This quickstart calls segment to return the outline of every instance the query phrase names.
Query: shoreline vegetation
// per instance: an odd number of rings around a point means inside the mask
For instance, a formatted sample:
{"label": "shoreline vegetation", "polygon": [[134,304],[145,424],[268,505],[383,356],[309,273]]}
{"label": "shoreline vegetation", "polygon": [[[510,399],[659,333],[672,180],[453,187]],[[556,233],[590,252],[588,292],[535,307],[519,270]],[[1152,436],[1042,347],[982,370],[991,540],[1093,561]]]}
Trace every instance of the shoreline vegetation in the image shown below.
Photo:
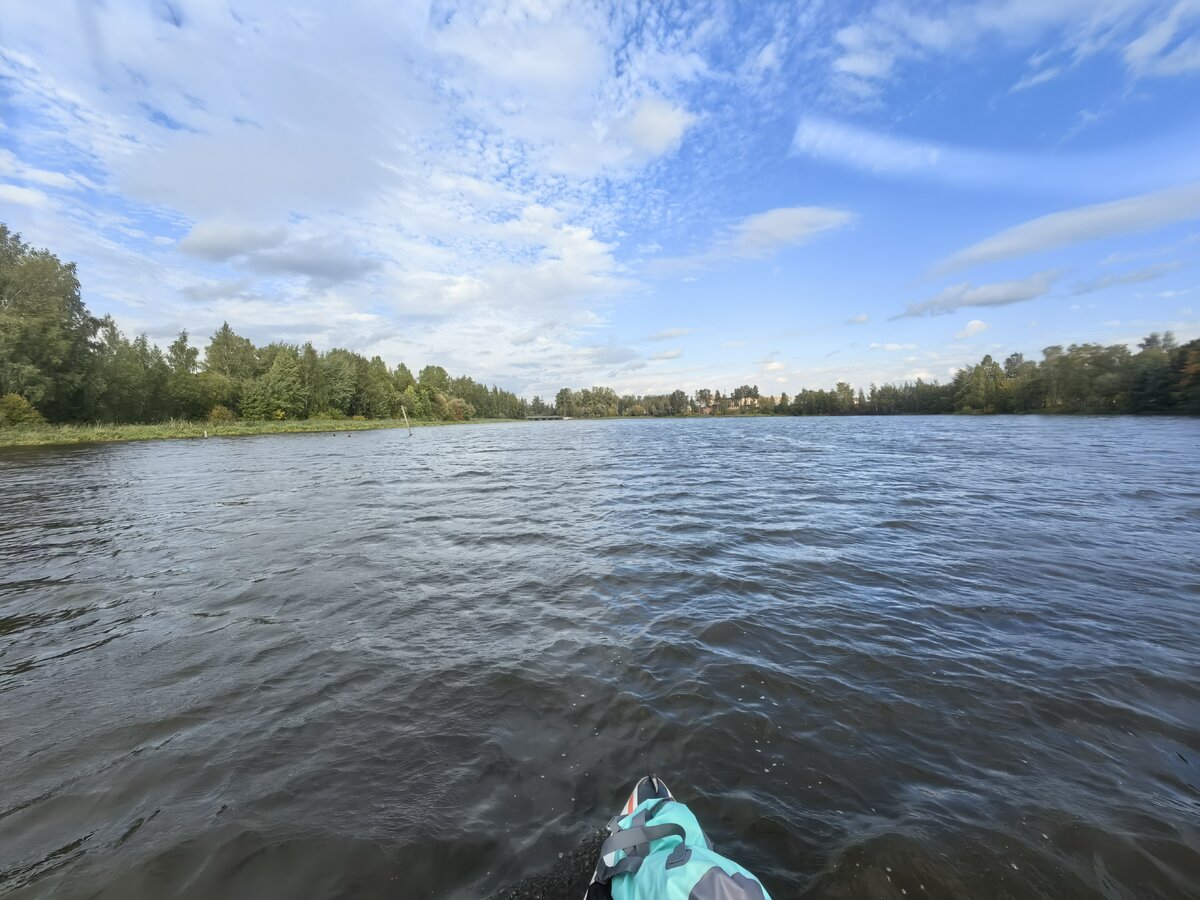
{"label": "shoreline vegetation", "polygon": [[950,381],[871,385],[868,392],[839,381],[835,388],[766,395],[755,385],[742,385],[729,392],[705,389],[639,396],[618,394],[612,388],[560,389],[550,403],[537,395],[531,400],[430,364],[415,374],[402,362],[392,368],[382,359],[339,348],[319,352],[313,345],[278,342],[257,346],[224,322],[200,353],[183,330],[164,352],[143,334],[130,340],[110,317],[94,318],[84,305],[74,263],[63,263],[49,250],[32,248],[0,222],[0,447],[145,439],[374,429],[421,425],[552,416],[569,418],[1043,413],[1200,415],[1200,339],[1179,346],[1170,332],[1148,334],[1135,354],[1125,345],[1076,344],[1046,348],[1039,362],[1014,352],[1001,363],[988,354],[978,364],[957,370]]}
{"label": "shoreline vegetation", "polygon": [[[42,447],[184,439],[197,439],[302,434],[339,433],[464,425],[481,425],[534,422],[523,418],[476,418],[466,421],[405,421],[400,418],[359,420],[347,419],[305,419],[274,421],[241,420],[221,425],[200,421],[175,420],[148,424],[41,424],[16,427],[0,427],[0,450]],[[694,415],[637,417],[626,415],[591,417],[566,417],[562,420],[625,421],[637,418],[699,420],[711,418]],[[782,417],[775,412],[755,411],[736,415],[710,417],[720,419],[768,419]],[[1047,415],[1043,413],[1003,413],[1010,416]],[[1170,412],[1159,414],[1165,417],[1186,415]],[[1135,415],[1130,413],[1114,413],[1110,415]],[[905,415],[939,415],[933,413]]]}
{"label": "shoreline vegetation", "polygon": [[[45,424],[0,428],[0,448],[77,445],[94,443],[131,442],[171,439],[194,439],[289,434],[342,432],[414,428],[455,424],[448,422],[423,421],[407,423],[402,419],[387,418],[366,420],[316,419],[273,421],[253,421],[245,420],[223,424],[177,420],[151,424]],[[494,419],[476,419],[474,424],[488,424],[516,420]]]}

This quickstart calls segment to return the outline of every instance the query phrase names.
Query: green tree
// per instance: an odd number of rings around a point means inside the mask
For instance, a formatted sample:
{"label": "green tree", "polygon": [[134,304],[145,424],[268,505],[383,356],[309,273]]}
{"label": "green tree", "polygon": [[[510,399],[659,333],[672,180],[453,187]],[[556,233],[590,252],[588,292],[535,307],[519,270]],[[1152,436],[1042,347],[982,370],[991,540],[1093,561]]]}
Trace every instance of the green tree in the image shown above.
{"label": "green tree", "polygon": [[237,381],[247,380],[255,376],[257,367],[257,354],[253,343],[247,339],[236,334],[226,321],[213,335],[206,351],[204,369],[211,372],[216,372]]}
{"label": "green tree", "polygon": [[321,411],[327,411],[329,407],[329,400],[324,379],[324,372],[319,354],[310,342],[306,342],[300,352],[299,359],[299,371],[302,395],[305,399],[303,417],[308,418]]}
{"label": "green tree", "polygon": [[288,418],[300,418],[303,414],[307,401],[301,380],[299,360],[296,354],[285,350],[275,353],[270,369],[263,375],[251,382],[247,390],[242,404],[241,413],[246,418],[260,420],[279,418],[279,413]]}
{"label": "green tree", "polygon": [[1170,410],[1174,404],[1179,379],[1173,368],[1173,360],[1170,350],[1174,349],[1174,338],[1170,331],[1161,336],[1157,333],[1150,334],[1139,344],[1140,352],[1133,357],[1129,381],[1129,399],[1131,409],[1136,412],[1161,412]]}
{"label": "green tree", "polygon": [[328,408],[348,415],[354,412],[356,398],[359,393],[357,355],[343,349],[335,348],[324,355],[321,360],[322,375]]}
{"label": "green tree", "polygon": [[123,335],[110,316],[101,321],[100,340],[94,354],[89,391],[93,417],[102,421],[117,423],[135,423],[159,421],[172,413],[169,389],[171,370],[160,349],[150,343],[144,334],[130,341]]}
{"label": "green tree", "polygon": [[980,363],[971,369],[965,369],[956,374],[956,401],[960,409],[967,411],[988,412],[996,412],[1005,395],[1005,377],[1003,369],[990,355],[986,355]]}
{"label": "green tree", "polygon": [[399,363],[393,373],[393,379],[395,387],[398,392],[403,393],[410,386],[416,386],[416,380],[411,371],[404,363]]}
{"label": "green tree", "polygon": [[428,365],[421,369],[418,379],[419,386],[433,392],[447,392],[449,388],[449,377],[447,371],[440,366]]}
{"label": "green tree", "polygon": [[574,416],[575,412],[574,395],[570,388],[564,387],[557,392],[555,402],[555,414],[561,416]]}
{"label": "green tree", "polygon": [[395,415],[399,402],[399,397],[387,365],[378,355],[370,360],[366,370],[359,413],[370,418],[387,418]]}
{"label": "green tree", "polygon": [[189,419],[198,417],[205,413],[209,407],[202,402],[201,384],[197,376],[199,349],[190,346],[188,333],[184,329],[169,346],[166,355],[166,362],[169,372],[167,389],[169,414]]}
{"label": "green tree", "polygon": [[53,422],[86,417],[87,383],[92,373],[93,341],[100,322],[89,314],[81,298],[79,283],[74,263],[63,263],[47,250],[33,250],[4,225],[0,223],[0,394],[15,393],[23,396]]}

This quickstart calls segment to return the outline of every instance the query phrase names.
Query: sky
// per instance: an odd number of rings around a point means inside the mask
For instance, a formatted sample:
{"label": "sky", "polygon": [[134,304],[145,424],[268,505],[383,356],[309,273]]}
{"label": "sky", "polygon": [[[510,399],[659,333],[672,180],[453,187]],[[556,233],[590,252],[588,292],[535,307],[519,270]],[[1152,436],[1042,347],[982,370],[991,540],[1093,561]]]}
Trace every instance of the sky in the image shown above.
{"label": "sky", "polygon": [[88,308],[164,345],[185,328],[201,346],[224,319],[258,344],[276,340],[352,349],[415,368],[432,363],[530,396],[600,384],[635,393],[757,384],[764,393],[922,378],[942,380],[979,357],[1081,342],[1128,343],[1169,328],[1182,340],[1200,337],[1200,0],[990,0],[948,3],[882,2],[457,2],[81,1],[6,4],[0,24],[0,222],[77,264]]}

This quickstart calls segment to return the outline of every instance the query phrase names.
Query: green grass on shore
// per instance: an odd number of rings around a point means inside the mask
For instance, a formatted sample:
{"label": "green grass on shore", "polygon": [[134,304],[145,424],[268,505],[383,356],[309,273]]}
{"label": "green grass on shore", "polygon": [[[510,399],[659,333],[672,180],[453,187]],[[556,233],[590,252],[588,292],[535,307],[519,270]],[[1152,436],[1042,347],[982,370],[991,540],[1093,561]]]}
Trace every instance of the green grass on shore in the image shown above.
{"label": "green grass on shore", "polygon": [[[116,424],[19,426],[0,428],[0,447],[77,444],[98,442],[131,441],[184,438],[222,437],[273,434],[367,430],[406,427],[403,419],[384,419],[364,420],[343,419],[339,420],[291,420],[258,422],[242,421],[226,424],[174,420],[163,423],[142,425],[120,425]],[[413,421],[412,427],[458,423]]]}

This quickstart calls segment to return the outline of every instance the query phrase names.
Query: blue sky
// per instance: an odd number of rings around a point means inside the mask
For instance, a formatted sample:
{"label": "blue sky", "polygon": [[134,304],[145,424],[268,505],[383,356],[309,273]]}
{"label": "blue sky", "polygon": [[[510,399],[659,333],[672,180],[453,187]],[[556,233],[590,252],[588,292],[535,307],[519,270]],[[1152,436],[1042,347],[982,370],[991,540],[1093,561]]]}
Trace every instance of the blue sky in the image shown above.
{"label": "blue sky", "polygon": [[493,3],[81,2],[8,4],[0,30],[0,221],[77,263],[89,308],[164,343],[185,327],[201,345],[224,318],[249,337],[348,347],[416,367],[431,362],[530,394],[602,383],[633,393],[757,383],[765,392],[920,377],[946,379],[954,368],[990,354],[1075,342],[1133,342],[1152,330],[1173,329],[1181,340],[1200,337],[1200,0],[993,0],[975,3],[580,3],[533,0]]}

